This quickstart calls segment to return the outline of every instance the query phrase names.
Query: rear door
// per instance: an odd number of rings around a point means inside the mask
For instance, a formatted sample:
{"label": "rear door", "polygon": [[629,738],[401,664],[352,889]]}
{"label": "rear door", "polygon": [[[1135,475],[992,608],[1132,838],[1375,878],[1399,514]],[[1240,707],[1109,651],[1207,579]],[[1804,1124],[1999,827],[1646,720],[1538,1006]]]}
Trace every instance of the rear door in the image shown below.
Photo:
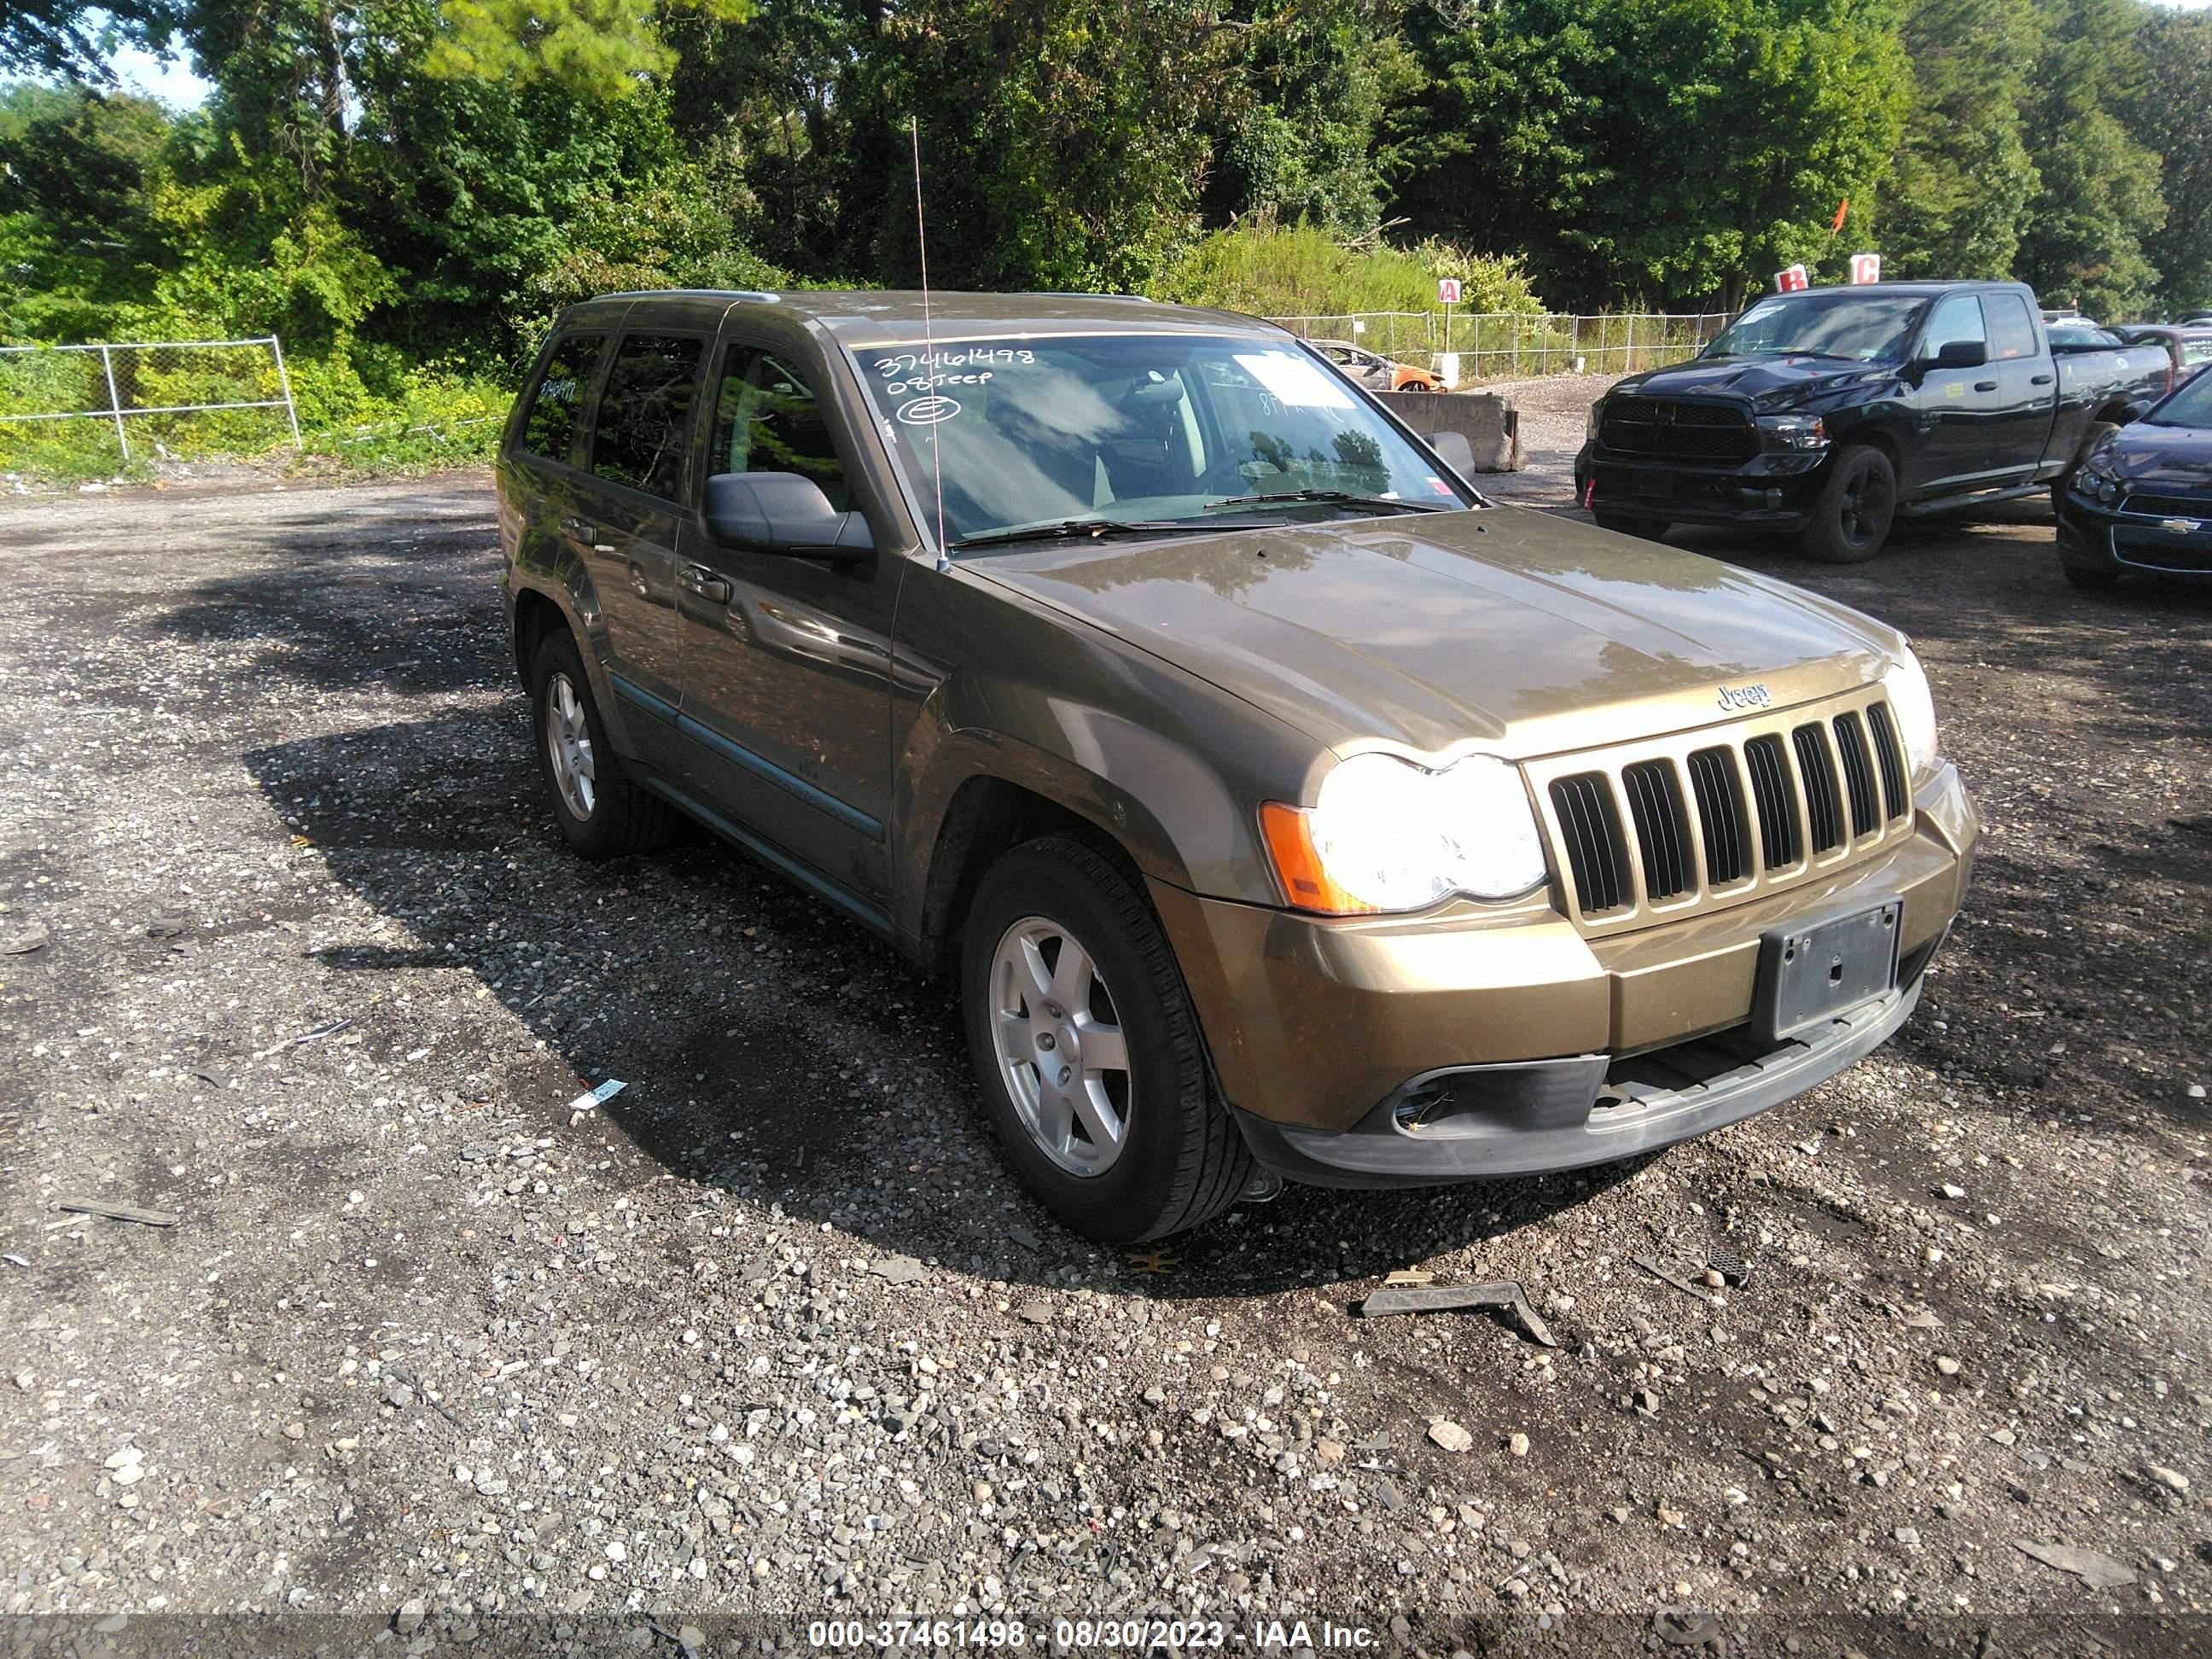
{"label": "rear door", "polygon": [[606,368],[589,445],[592,499],[569,530],[591,574],[605,620],[610,674],[626,708],[673,726],[682,691],[682,632],[677,608],[678,545],[684,523],[689,448],[708,339],[702,334],[645,327],[623,332]]}
{"label": "rear door", "polygon": [[1999,290],[1981,295],[1991,370],[1997,383],[1996,406],[1989,425],[1989,477],[1998,484],[2012,484],[2029,481],[2041,467],[2058,396],[2054,366],[2041,349],[2035,321],[2022,295]]}
{"label": "rear door", "polygon": [[[1978,489],[1997,470],[1991,465],[1991,435],[2000,408],[2000,373],[1994,363],[1972,368],[1926,368],[1914,397],[1919,441],[1906,458],[1907,494],[1940,495]],[[1978,295],[1954,293],[1940,301],[1927,323],[1917,359],[1930,365],[1946,343],[1971,341],[1987,344],[1988,334]]]}
{"label": "rear door", "polygon": [[[689,771],[701,793],[740,823],[827,876],[841,892],[875,903],[886,896],[885,823],[890,813],[890,696],[893,610],[906,559],[888,550],[859,562],[836,563],[723,546],[696,529],[688,532],[679,579],[687,638],[683,720]],[[806,354],[726,337],[715,365],[706,448],[692,499],[699,499],[708,475],[794,471],[815,481],[838,510],[867,511],[881,541],[888,520],[859,483],[858,449],[830,398],[818,396],[818,368]]]}

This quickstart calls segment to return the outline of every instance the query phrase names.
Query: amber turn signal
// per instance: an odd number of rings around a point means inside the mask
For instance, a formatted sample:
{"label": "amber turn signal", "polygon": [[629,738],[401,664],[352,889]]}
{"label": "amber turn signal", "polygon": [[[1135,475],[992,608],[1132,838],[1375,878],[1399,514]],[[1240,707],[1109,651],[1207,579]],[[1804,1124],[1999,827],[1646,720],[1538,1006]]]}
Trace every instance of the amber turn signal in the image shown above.
{"label": "amber turn signal", "polygon": [[1333,915],[1373,914],[1379,908],[1358,899],[1329,878],[1312,837],[1312,814],[1310,811],[1270,801],[1260,809],[1263,834],[1273,868],[1288,902],[1297,908]]}

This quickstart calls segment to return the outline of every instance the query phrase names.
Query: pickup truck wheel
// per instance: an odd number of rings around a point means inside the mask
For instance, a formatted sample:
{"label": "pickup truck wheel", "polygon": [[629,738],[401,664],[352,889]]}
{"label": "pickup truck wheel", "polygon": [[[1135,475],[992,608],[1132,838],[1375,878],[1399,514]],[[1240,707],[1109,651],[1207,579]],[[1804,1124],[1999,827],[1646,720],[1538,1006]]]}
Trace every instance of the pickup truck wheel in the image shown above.
{"label": "pickup truck wheel", "polygon": [[1637,518],[1596,511],[1593,516],[1598,527],[1616,533],[1655,540],[1662,540],[1671,528],[1670,522],[1662,520]]}
{"label": "pickup truck wheel", "polygon": [[1870,558],[1883,549],[1894,520],[1898,495],[1894,468],[1883,451],[1865,445],[1845,447],[1837,455],[1801,541],[1808,556],[1832,563],[1856,563]]}
{"label": "pickup truck wheel", "polygon": [[1234,1203],[1253,1170],[1242,1136],[1212,1096],[1195,1018],[1171,951],[1138,884],[1105,851],[1082,841],[1054,836],[1022,844],[985,873],[964,927],[961,981],[963,1020],[988,1113],[1013,1170],[1031,1193],[1072,1229],[1103,1243],[1129,1244],[1199,1226]]}
{"label": "pickup truck wheel", "polygon": [[673,809],[636,786],[608,739],[589,682],[574,642],[564,632],[548,636],[532,660],[534,732],[539,763],[562,833],[572,848],[586,859],[599,860],[653,849],[672,841],[679,823]]}

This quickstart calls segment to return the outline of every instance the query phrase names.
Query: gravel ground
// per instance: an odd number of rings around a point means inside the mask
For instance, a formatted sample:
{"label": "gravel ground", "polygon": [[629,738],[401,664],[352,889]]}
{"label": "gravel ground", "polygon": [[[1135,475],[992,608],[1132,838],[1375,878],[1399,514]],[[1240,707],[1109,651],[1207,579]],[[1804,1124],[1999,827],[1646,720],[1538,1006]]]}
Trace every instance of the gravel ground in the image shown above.
{"label": "gravel ground", "polygon": [[[1846,1652],[1849,1615],[1881,1619],[1859,1650],[1993,1652],[1992,1619],[2033,1613],[2058,1650],[2193,1651],[2212,1601],[2212,1367],[2207,1364],[2208,896],[2212,896],[2212,589],[2143,585],[2094,601],[2060,584],[2044,523],[1917,531],[1886,560],[1840,574],[1717,537],[1697,544],[1878,611],[1916,635],[1990,831],[1968,913],[1906,1034],[1808,1097],[1655,1159],[1581,1176],[1380,1197],[1296,1189],[1145,1258],[1100,1252],[1057,1231],[1004,1176],[973,1109],[948,994],[835,915],[714,843],[597,867],[562,854],[527,758],[526,712],[498,633],[493,503],[480,476],[398,486],[64,500],[0,513],[0,1525],[8,1613],[314,1609],[392,1621],[410,1654],[520,1611],[619,1617],[635,1641],[713,1614],[1268,1614],[1488,1618],[1634,1645],[1720,1639],[1676,1607],[1722,1614],[1740,1651]],[[1396,1268],[1524,1283],[1559,1347],[1484,1313],[1362,1322],[1351,1309]],[[66,1212],[76,1199],[170,1213],[167,1227]],[[1748,1279],[1710,1287],[1703,1265],[1725,1249]],[[596,1109],[570,1103],[610,1078],[628,1085]]]}

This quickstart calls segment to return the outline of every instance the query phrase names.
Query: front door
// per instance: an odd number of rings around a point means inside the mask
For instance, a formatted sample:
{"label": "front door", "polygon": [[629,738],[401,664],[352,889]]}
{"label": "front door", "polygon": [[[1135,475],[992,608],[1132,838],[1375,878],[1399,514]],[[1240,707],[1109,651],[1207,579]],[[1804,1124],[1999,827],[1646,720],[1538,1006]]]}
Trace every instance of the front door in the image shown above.
{"label": "front door", "polygon": [[607,629],[609,672],[629,711],[673,725],[682,690],[682,629],[677,608],[678,546],[686,515],[683,507],[686,453],[697,406],[698,382],[708,343],[703,336],[641,331],[621,337],[598,402],[590,451],[592,495],[587,516],[579,514],[570,532],[592,577]]}
{"label": "front door", "polygon": [[[688,533],[678,574],[686,637],[683,720],[695,784],[709,802],[854,896],[880,904],[887,892],[885,823],[890,813],[889,694],[893,609],[906,559],[885,551],[861,562],[837,564],[721,546],[696,530]],[[743,343],[726,344],[710,386],[715,403],[700,477],[730,472],[795,471],[816,480],[840,512],[858,505],[849,487],[852,445],[802,369],[786,355]]]}
{"label": "front door", "polygon": [[[1915,398],[1921,441],[1905,458],[1911,473],[1905,483],[1911,493],[1951,494],[1982,488],[1995,468],[1990,456],[2000,400],[1999,368],[1993,362],[1970,368],[1926,368]],[[1943,345],[1954,342],[1987,343],[1987,331],[1978,295],[1965,293],[1950,295],[1938,304],[1928,324],[1919,353],[1920,360],[1931,365]]]}

